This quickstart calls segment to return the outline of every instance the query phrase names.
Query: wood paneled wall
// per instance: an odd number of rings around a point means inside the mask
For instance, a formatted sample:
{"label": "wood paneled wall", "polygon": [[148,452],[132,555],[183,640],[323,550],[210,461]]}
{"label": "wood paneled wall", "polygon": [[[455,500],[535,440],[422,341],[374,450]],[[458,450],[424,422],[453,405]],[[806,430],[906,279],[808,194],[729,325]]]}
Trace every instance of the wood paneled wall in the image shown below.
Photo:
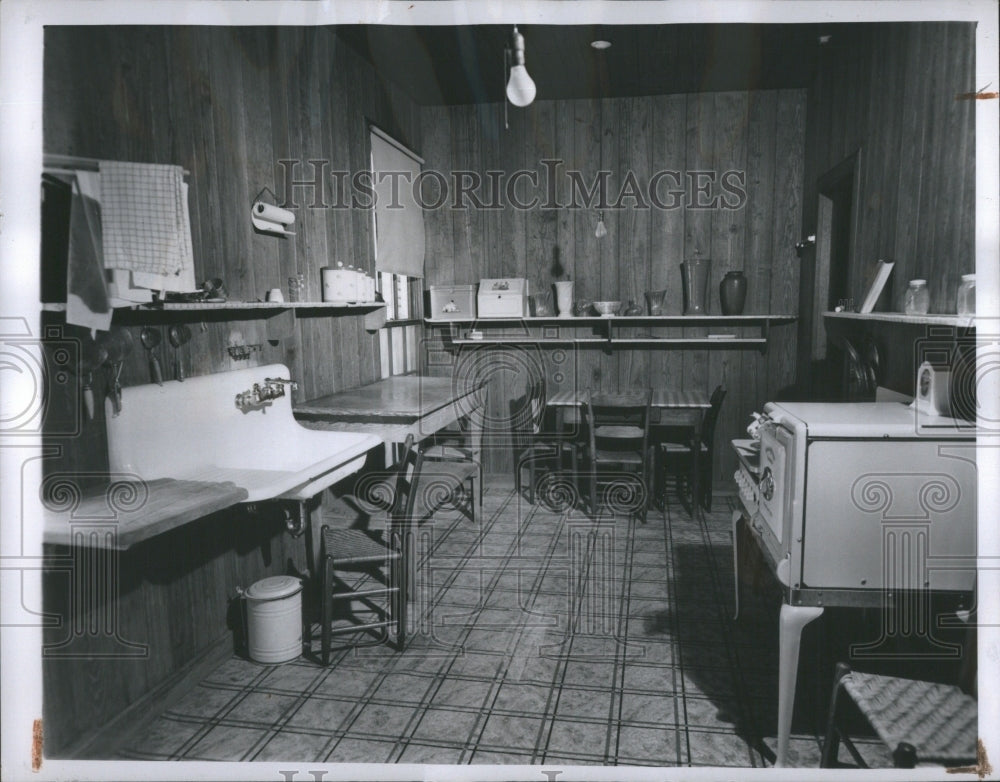
{"label": "wood paneled wall", "polygon": [[271,575],[304,572],[306,565],[302,545],[285,534],[280,508],[263,506],[259,515],[236,509],[223,511],[154,538],[105,560],[88,550],[45,547],[49,567],[42,576],[45,614],[60,618],[60,624],[48,623],[44,631],[43,686],[44,748],[47,757],[109,758],[108,738],[95,742],[96,734],[129,707],[185,672],[187,667],[218,647],[233,649],[246,637],[242,601],[237,598],[237,588],[245,589],[259,579]]}
{"label": "wood paneled wall", "polygon": [[[666,314],[682,313],[681,262],[697,253],[712,260],[708,312],[719,313],[718,285],[727,269],[743,269],[750,282],[745,314],[797,314],[799,282],[795,245],[801,220],[806,98],[803,90],[676,95],[603,100],[537,101],[526,109],[509,108],[509,129],[504,128],[504,105],[423,107],[421,117],[425,168],[444,173],[469,169],[489,183],[489,170],[509,175],[521,169],[539,172],[537,189],[522,180],[516,194],[525,202],[534,193],[542,202],[531,208],[480,209],[464,203],[427,212],[426,284],[470,284],[489,277],[528,277],[533,291],[546,290],[554,280],[554,261],[574,281],[576,298],[634,300],[645,308],[644,291],[664,288],[668,290]],[[724,382],[729,390],[717,431],[716,477],[725,481],[736,466],[726,443],[742,432],[750,413],[794,381],[795,327],[777,327],[768,354],[728,350],[615,349],[610,355],[598,350],[499,351],[489,368],[496,376],[489,390],[493,415],[508,413],[511,401],[524,393],[528,364],[542,365],[551,389],[574,383],[611,392],[644,385],[710,390]],[[714,183],[709,200],[720,194],[719,179],[726,170],[745,173],[746,200],[738,209],[696,208],[686,202],[673,209],[637,208],[637,198],[622,199],[623,208],[602,210],[608,236],[596,239],[597,209],[546,208],[546,170],[542,160],[562,160],[555,182],[556,201],[572,203],[567,171],[578,171],[589,184],[600,170],[608,171],[609,200],[613,202],[631,172],[643,193],[657,171],[680,171],[682,189],[689,189],[692,172],[713,172]],[[489,470],[512,471],[510,452],[502,447],[489,454]],[[676,183],[661,179],[659,197],[664,205]]]}
{"label": "wood paneled wall", "polygon": [[[325,170],[368,170],[368,120],[373,121],[419,150],[421,125],[415,105],[326,29],[174,27],[48,27],[45,40],[44,151],[142,162],[179,164],[189,170],[191,222],[197,280],[221,276],[233,299],[256,300],[297,272],[305,273],[308,298],[320,300],[319,269],[340,262],[372,271],[370,216],[367,211],[321,208],[335,197],[328,191],[315,209],[308,188],[295,188],[296,237],[286,239],[253,232],[249,217],[250,203],[265,186],[283,201],[285,184],[279,160],[329,161]],[[126,639],[149,645],[148,658],[123,662],[80,659],[46,661],[46,750],[58,754],[182,668],[226,632],[227,597],[261,576],[285,571],[290,557],[301,556],[301,542],[288,539],[281,524],[255,525],[242,510],[231,510],[149,543],[121,558],[122,600],[116,605]],[[378,335],[365,332],[361,316],[300,317],[289,335],[270,341],[265,319],[191,321],[193,340],[178,353],[188,377],[274,361],[286,363],[300,383],[296,398],[310,398],[377,379],[380,365]],[[47,438],[59,451],[46,465],[47,471],[85,475],[107,469],[103,408],[99,403],[97,417],[73,435]],[[71,383],[52,389],[47,432],[73,432],[82,408],[77,387]],[[139,322],[123,318],[138,341],[120,379],[124,385],[150,382],[147,353],[138,345]],[[225,351],[233,330],[263,349],[248,362],[234,362]],[[47,576],[46,602],[66,619],[64,583],[56,573]],[[173,377],[174,350],[167,342],[167,319],[152,322],[163,336],[159,357],[167,377]],[[295,179],[310,180],[314,171],[304,162],[294,170]],[[102,373],[95,373],[95,394],[100,401],[107,385]]]}
{"label": "wood paneled wall", "polygon": [[[955,298],[961,274],[975,271],[975,101],[961,96],[975,91],[975,25],[970,23],[899,23],[863,25],[836,37],[824,48],[817,76],[809,91],[803,236],[816,232],[817,179],[850,155],[858,153],[859,185],[850,249],[849,289],[856,302],[863,300],[869,269],[879,258],[896,261],[888,288],[878,308],[901,312],[908,279],[927,278],[931,296],[931,312],[955,313]],[[804,267],[802,300],[812,301],[812,275]],[[800,337],[800,373],[808,366],[809,341]],[[822,315],[804,310],[800,334],[809,333],[810,318]],[[885,338],[882,347],[890,348],[898,340]]]}
{"label": "wood paneled wall", "polygon": [[[233,300],[258,300],[272,287],[285,288],[289,274],[304,273],[308,299],[320,300],[320,268],[340,262],[373,272],[371,221],[369,211],[327,208],[336,201],[330,171],[368,171],[368,121],[375,122],[419,151],[421,126],[416,106],[394,86],[381,80],[374,68],[324,28],[100,27],[74,28],[49,27],[45,39],[44,147],[47,152],[144,162],[180,164],[189,170],[191,222],[197,280],[222,277]],[[365,332],[361,316],[302,317],[289,337],[269,341],[264,318],[206,323],[179,356],[189,376],[247,366],[247,362],[234,362],[225,351],[231,330],[239,330],[247,343],[264,345],[251,363],[286,362],[300,383],[297,398],[307,399],[377,379],[380,369],[378,335]],[[284,238],[255,232],[249,220],[250,203],[265,187],[285,202],[286,168],[296,180],[312,180],[318,173],[308,161],[326,161],[324,191],[300,185],[292,188],[296,237]],[[147,359],[139,350],[122,373],[123,385],[149,382]],[[163,366],[173,366],[174,353],[165,338],[160,349]],[[280,160],[302,161],[299,165],[282,167]]]}

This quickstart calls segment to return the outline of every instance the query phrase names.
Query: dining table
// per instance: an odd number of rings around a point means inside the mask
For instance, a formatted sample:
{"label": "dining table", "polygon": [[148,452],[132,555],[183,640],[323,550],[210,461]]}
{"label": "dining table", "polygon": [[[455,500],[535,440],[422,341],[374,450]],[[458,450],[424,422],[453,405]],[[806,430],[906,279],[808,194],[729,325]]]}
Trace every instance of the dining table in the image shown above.
{"label": "dining table", "polygon": [[[653,446],[658,446],[654,427],[675,427],[689,430],[691,443],[701,443],[702,427],[705,411],[711,408],[709,396],[699,389],[653,388],[652,389],[650,405],[650,426],[653,433],[651,437]],[[567,415],[569,411],[576,410],[589,401],[592,391],[584,388],[558,390],[546,398],[546,407],[554,411],[556,431],[564,431],[568,422]],[[699,461],[700,448],[693,448],[691,470],[692,494],[691,515],[700,515],[700,504],[696,499],[699,495]]]}

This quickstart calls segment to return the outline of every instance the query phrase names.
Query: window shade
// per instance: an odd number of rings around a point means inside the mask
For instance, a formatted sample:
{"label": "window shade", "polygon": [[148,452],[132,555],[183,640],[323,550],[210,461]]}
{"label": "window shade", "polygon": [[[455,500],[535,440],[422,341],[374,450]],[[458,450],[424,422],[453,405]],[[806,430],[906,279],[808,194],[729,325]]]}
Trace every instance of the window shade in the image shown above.
{"label": "window shade", "polygon": [[391,272],[416,277],[423,277],[423,268],[425,244],[423,210],[413,197],[413,189],[421,170],[422,160],[393,139],[372,126],[370,135],[371,141],[373,176],[376,198],[375,216],[376,254],[376,269],[381,272]]}

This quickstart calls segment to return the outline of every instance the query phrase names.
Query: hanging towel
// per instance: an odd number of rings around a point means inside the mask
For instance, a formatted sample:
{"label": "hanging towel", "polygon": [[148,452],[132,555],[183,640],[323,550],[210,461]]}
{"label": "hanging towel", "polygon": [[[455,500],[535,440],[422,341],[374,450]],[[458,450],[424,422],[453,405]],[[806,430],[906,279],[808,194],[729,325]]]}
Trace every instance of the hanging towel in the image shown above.
{"label": "hanging towel", "polygon": [[[178,274],[157,274],[145,272],[131,272],[131,278],[134,285],[156,291],[190,293],[199,289],[195,279],[195,271],[192,263],[185,268]],[[189,210],[184,209],[184,230],[186,235],[190,236]],[[182,195],[184,204],[188,204],[188,183],[183,183]]]}
{"label": "hanging towel", "polygon": [[190,225],[182,169],[173,165],[142,164],[113,161],[100,161],[100,184],[103,221],[103,245],[106,267],[154,274],[179,276],[193,267]]}
{"label": "hanging towel", "polygon": [[100,197],[100,190],[97,172],[77,171],[73,181],[70,214],[70,228],[67,264],[67,295],[66,320],[68,324],[78,325],[93,330],[109,330],[111,321],[112,311],[106,283],[102,253],[102,234]]}

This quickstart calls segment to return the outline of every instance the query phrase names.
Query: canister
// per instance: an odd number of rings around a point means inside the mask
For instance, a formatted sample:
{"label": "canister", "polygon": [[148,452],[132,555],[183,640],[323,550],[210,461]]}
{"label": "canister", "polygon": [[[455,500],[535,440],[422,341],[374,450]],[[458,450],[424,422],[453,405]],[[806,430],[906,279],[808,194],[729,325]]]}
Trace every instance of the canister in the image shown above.
{"label": "canister", "polygon": [[352,269],[344,269],[342,263],[335,267],[323,267],[322,272],[322,301],[327,302],[350,302],[357,301],[359,297],[358,286],[358,273]]}
{"label": "canister", "polygon": [[302,649],[302,605],[301,601],[302,583],[300,579],[290,576],[275,576],[256,581],[244,594],[246,606],[248,650],[250,657],[257,662],[273,664],[293,660],[300,656]]}

